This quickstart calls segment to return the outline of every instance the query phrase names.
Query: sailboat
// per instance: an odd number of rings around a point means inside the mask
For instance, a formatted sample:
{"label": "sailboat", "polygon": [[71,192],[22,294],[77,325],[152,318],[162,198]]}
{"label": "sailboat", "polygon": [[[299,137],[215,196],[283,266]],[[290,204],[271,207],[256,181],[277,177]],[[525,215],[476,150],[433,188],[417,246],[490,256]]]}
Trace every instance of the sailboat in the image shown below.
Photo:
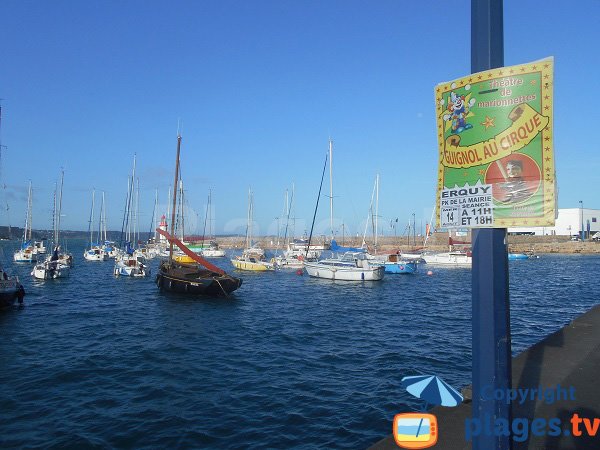
{"label": "sailboat", "polygon": [[246,245],[241,255],[231,259],[231,262],[236,269],[251,271],[266,271],[275,270],[276,267],[274,263],[267,261],[264,250],[253,245],[252,240],[253,212],[253,194],[251,190],[249,190],[248,199],[248,220],[246,232]]}
{"label": "sailboat", "polygon": [[[188,246],[193,251],[200,254],[204,257],[223,257],[227,254],[224,250],[220,249],[218,244],[214,237],[214,234],[212,230],[212,211],[211,200],[212,194],[209,189],[208,201],[205,216],[203,236],[200,245],[197,244]],[[208,246],[206,243],[206,230],[208,224]]]}
{"label": "sailboat", "polygon": [[[292,193],[288,203],[287,189],[285,200],[285,209],[284,214],[286,218],[286,224],[283,241],[286,245],[286,249],[283,254],[275,257],[275,261],[278,267],[282,269],[301,269],[306,261],[317,261],[321,254],[320,250],[315,249],[313,245],[310,249],[305,246],[306,242],[298,240],[291,240],[289,237],[289,228],[290,216],[294,202],[295,187],[292,184]],[[278,233],[278,246],[279,244],[279,231]]]}
{"label": "sailboat", "polygon": [[[371,200],[371,204],[369,209],[371,222],[372,222],[374,239],[373,249],[372,253],[367,253],[367,258],[370,259],[372,264],[378,264],[384,266],[385,273],[400,274],[412,274],[417,271],[418,261],[413,259],[405,259],[398,252],[394,254],[378,254],[378,216],[379,180],[379,174],[377,174]],[[366,235],[368,223],[368,218],[363,237],[363,246],[366,246]],[[373,197],[375,194],[375,212],[373,212]]]}
{"label": "sailboat", "polygon": [[52,254],[47,257],[45,261],[39,262],[35,265],[31,273],[34,278],[42,280],[68,277],[73,261],[72,255],[66,252],[61,251],[60,242],[60,221],[62,209],[62,195],[64,180],[64,171],[61,171],[61,178],[59,196],[57,197],[55,188],[54,203],[54,209],[53,222],[54,234],[52,246],[53,249]]}
{"label": "sailboat", "polygon": [[[121,233],[121,236],[126,230],[126,243],[125,241],[123,252],[115,258],[115,265],[113,270],[114,276],[141,277],[145,277],[150,275],[150,269],[147,264],[145,256],[139,251],[132,247],[132,240],[136,243],[139,239],[136,238],[137,228],[137,215],[139,203],[139,197],[136,193],[136,180],[135,176],[136,162],[136,155],[134,155],[132,175],[128,182],[128,189]],[[139,181],[137,193],[139,194]]]}
{"label": "sailboat", "polygon": [[440,265],[448,267],[461,267],[472,268],[472,255],[470,249],[470,242],[453,239],[451,233],[449,233],[448,242],[449,248],[448,252],[431,253],[427,252],[422,255],[428,265]]}
{"label": "sailboat", "polygon": [[[349,249],[340,257],[334,257],[313,262],[305,261],[304,268],[310,277],[347,281],[378,281],[383,279],[385,271],[383,265],[372,265],[363,249]],[[332,172],[331,162],[333,146],[331,139],[329,145],[330,188],[330,221],[332,236],[331,247],[335,248],[336,244],[333,238],[333,215]],[[326,156],[322,177],[321,184],[313,218],[309,240],[309,249],[320,197],[327,161]]]}
{"label": "sailboat", "polygon": [[[90,240],[90,248],[85,250],[83,255],[86,260],[91,261],[105,261],[109,259],[109,255],[104,251],[104,248],[97,243],[94,243],[94,238],[93,240],[94,232],[92,226],[94,218],[95,190],[93,190],[92,195],[92,204],[90,214],[89,226]],[[102,213],[104,204],[102,204],[100,215],[99,227],[101,230],[102,217]],[[99,229],[98,236],[99,240],[101,232]]]}
{"label": "sailboat", "polygon": [[[177,183],[179,178],[181,136],[178,133],[175,174],[175,180],[173,192],[173,208],[171,214],[171,229],[170,233],[160,227],[155,230],[169,242],[169,257],[160,264],[159,271],[156,277],[156,284],[160,290],[198,296],[204,295],[215,296],[227,296],[242,285],[242,280],[228,274],[223,270],[207,261],[192,251],[178,239],[174,237],[174,227],[176,212]],[[178,262],[173,259],[173,248],[175,244],[183,253],[192,259],[195,263],[186,263]]]}
{"label": "sailboat", "polygon": [[13,258],[15,262],[27,262],[29,263],[37,261],[38,255],[42,255],[46,253],[46,249],[43,241],[32,241],[32,184],[30,180],[29,184],[27,208],[25,223],[21,248],[15,252]]}

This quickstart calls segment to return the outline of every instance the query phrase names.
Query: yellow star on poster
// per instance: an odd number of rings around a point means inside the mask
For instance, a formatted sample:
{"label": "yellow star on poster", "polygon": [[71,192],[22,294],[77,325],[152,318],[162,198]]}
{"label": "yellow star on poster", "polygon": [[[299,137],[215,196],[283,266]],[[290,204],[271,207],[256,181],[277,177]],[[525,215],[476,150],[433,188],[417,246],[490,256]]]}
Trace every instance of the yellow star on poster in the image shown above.
{"label": "yellow star on poster", "polygon": [[495,118],[491,118],[487,116],[486,115],[485,121],[481,123],[479,123],[483,126],[485,126],[486,130],[490,127],[495,127],[495,126],[494,122]]}

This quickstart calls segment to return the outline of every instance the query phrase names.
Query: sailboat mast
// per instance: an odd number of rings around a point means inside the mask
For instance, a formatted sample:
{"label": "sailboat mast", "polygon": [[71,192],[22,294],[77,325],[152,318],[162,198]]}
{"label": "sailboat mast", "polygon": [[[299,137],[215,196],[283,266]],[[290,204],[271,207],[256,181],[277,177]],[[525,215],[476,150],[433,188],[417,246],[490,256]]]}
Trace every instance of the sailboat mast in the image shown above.
{"label": "sailboat mast", "polygon": [[246,248],[250,248],[251,244],[252,230],[252,222],[253,218],[252,205],[252,193],[251,189],[249,189],[248,196],[248,222],[247,226],[246,243]]}
{"label": "sailboat mast", "polygon": [[211,199],[210,190],[209,191],[208,200],[206,209],[205,214],[204,224],[202,238],[202,248],[204,248],[204,244],[206,235],[206,228],[209,215],[210,203]]}
{"label": "sailboat mast", "polygon": [[[171,236],[175,235],[174,234],[174,227],[176,208],[176,202],[178,182],[179,172],[180,149],[181,139],[181,135],[178,133],[177,140],[176,163],[174,183],[173,186],[173,202],[171,214]],[[169,261],[172,261],[173,249],[173,242],[169,240]]]}
{"label": "sailboat mast", "polygon": [[106,233],[106,216],[105,197],[105,193],[106,192],[102,191],[102,197],[101,210],[99,224],[99,232],[98,236],[99,241],[105,241],[107,240]]}
{"label": "sailboat mast", "polygon": [[55,188],[53,198],[53,218],[52,216],[53,234],[54,246],[55,248],[58,244],[57,239],[58,241],[57,230],[57,192],[58,186],[57,188],[57,183],[55,183]]}
{"label": "sailboat mast", "polygon": [[376,177],[376,196],[375,217],[375,235],[374,239],[375,243],[375,252],[377,251],[378,237],[378,209],[379,187],[379,174],[377,174]]}
{"label": "sailboat mast", "polygon": [[95,193],[95,189],[93,189],[92,197],[92,201],[90,213],[89,223],[90,243],[90,249],[92,248],[93,244],[93,230],[92,226],[94,218],[94,213]]}
{"label": "sailboat mast", "polygon": [[214,231],[212,221],[213,221],[212,216],[212,193],[210,189],[209,188],[208,207],[208,211],[207,209],[208,217],[208,226],[209,240],[212,240],[214,235]]}
{"label": "sailboat mast", "polygon": [[329,158],[330,192],[330,221],[331,239],[335,238],[334,237],[333,224],[333,193],[332,170],[332,153],[333,145],[331,137],[329,140]]}
{"label": "sailboat mast", "polygon": [[181,220],[180,239],[182,242],[186,239],[185,238],[184,207],[184,193],[183,182],[184,181],[180,180],[180,216]]}
{"label": "sailboat mast", "polygon": [[32,198],[32,183],[30,180],[28,191],[28,200],[26,216],[24,231],[23,238],[23,242],[26,242],[31,239],[31,232]]}
{"label": "sailboat mast", "polygon": [[61,170],[61,178],[59,195],[58,204],[57,228],[56,233],[56,244],[58,247],[59,243],[59,236],[60,226],[62,211],[62,197],[63,193],[64,177],[64,170]]}
{"label": "sailboat mast", "polygon": [[[148,240],[150,240],[152,236],[152,233],[154,228],[154,224],[157,223],[157,219],[156,214],[157,214],[158,196],[158,189],[156,189],[155,192],[155,201],[152,216],[151,225],[150,230],[148,236]],[[154,231],[154,242],[157,242],[158,237],[156,231]]]}

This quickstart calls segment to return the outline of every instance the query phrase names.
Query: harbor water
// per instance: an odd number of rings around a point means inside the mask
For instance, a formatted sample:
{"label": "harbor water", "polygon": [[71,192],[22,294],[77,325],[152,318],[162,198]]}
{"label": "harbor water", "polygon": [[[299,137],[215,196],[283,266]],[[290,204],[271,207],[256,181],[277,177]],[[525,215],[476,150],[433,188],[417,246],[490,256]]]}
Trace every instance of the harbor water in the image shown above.
{"label": "harbor water", "polygon": [[[112,262],[86,262],[82,257],[84,241],[68,244],[77,262],[69,278],[42,282],[31,280],[31,265],[11,263],[15,242],[2,242],[2,262],[9,271],[19,275],[26,291],[25,306],[0,311],[0,448],[365,448],[389,434],[394,414],[423,406],[400,387],[401,377],[423,373],[438,375],[458,389],[470,383],[471,365],[471,270],[422,266],[415,275],[387,275],[382,282],[353,283],[314,279],[288,271],[261,273],[237,273],[245,282],[230,298],[197,300],[160,293],[153,281],[159,260],[149,261],[154,274],[146,279],[114,278]],[[560,328],[598,302],[600,257],[581,255],[543,255],[538,259],[510,262],[511,325],[514,354]],[[228,258],[215,262],[233,273]]]}

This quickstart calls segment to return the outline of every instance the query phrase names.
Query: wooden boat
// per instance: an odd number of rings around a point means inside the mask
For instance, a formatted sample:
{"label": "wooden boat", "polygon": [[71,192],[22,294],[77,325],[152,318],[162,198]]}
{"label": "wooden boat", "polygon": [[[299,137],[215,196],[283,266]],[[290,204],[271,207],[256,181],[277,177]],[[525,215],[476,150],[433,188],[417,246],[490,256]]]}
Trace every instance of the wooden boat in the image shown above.
{"label": "wooden boat", "polygon": [[[171,227],[171,234],[160,228],[155,229],[157,233],[166,238],[169,245],[169,258],[161,262],[156,279],[156,284],[161,291],[165,291],[186,294],[194,296],[227,296],[242,285],[242,280],[228,274],[220,268],[212,264],[193,252],[178,239],[173,236],[176,210],[177,183],[179,176],[179,168],[181,136],[178,135],[174,190]],[[194,260],[195,264],[177,262],[173,258],[173,245],[177,246],[183,253]]]}

